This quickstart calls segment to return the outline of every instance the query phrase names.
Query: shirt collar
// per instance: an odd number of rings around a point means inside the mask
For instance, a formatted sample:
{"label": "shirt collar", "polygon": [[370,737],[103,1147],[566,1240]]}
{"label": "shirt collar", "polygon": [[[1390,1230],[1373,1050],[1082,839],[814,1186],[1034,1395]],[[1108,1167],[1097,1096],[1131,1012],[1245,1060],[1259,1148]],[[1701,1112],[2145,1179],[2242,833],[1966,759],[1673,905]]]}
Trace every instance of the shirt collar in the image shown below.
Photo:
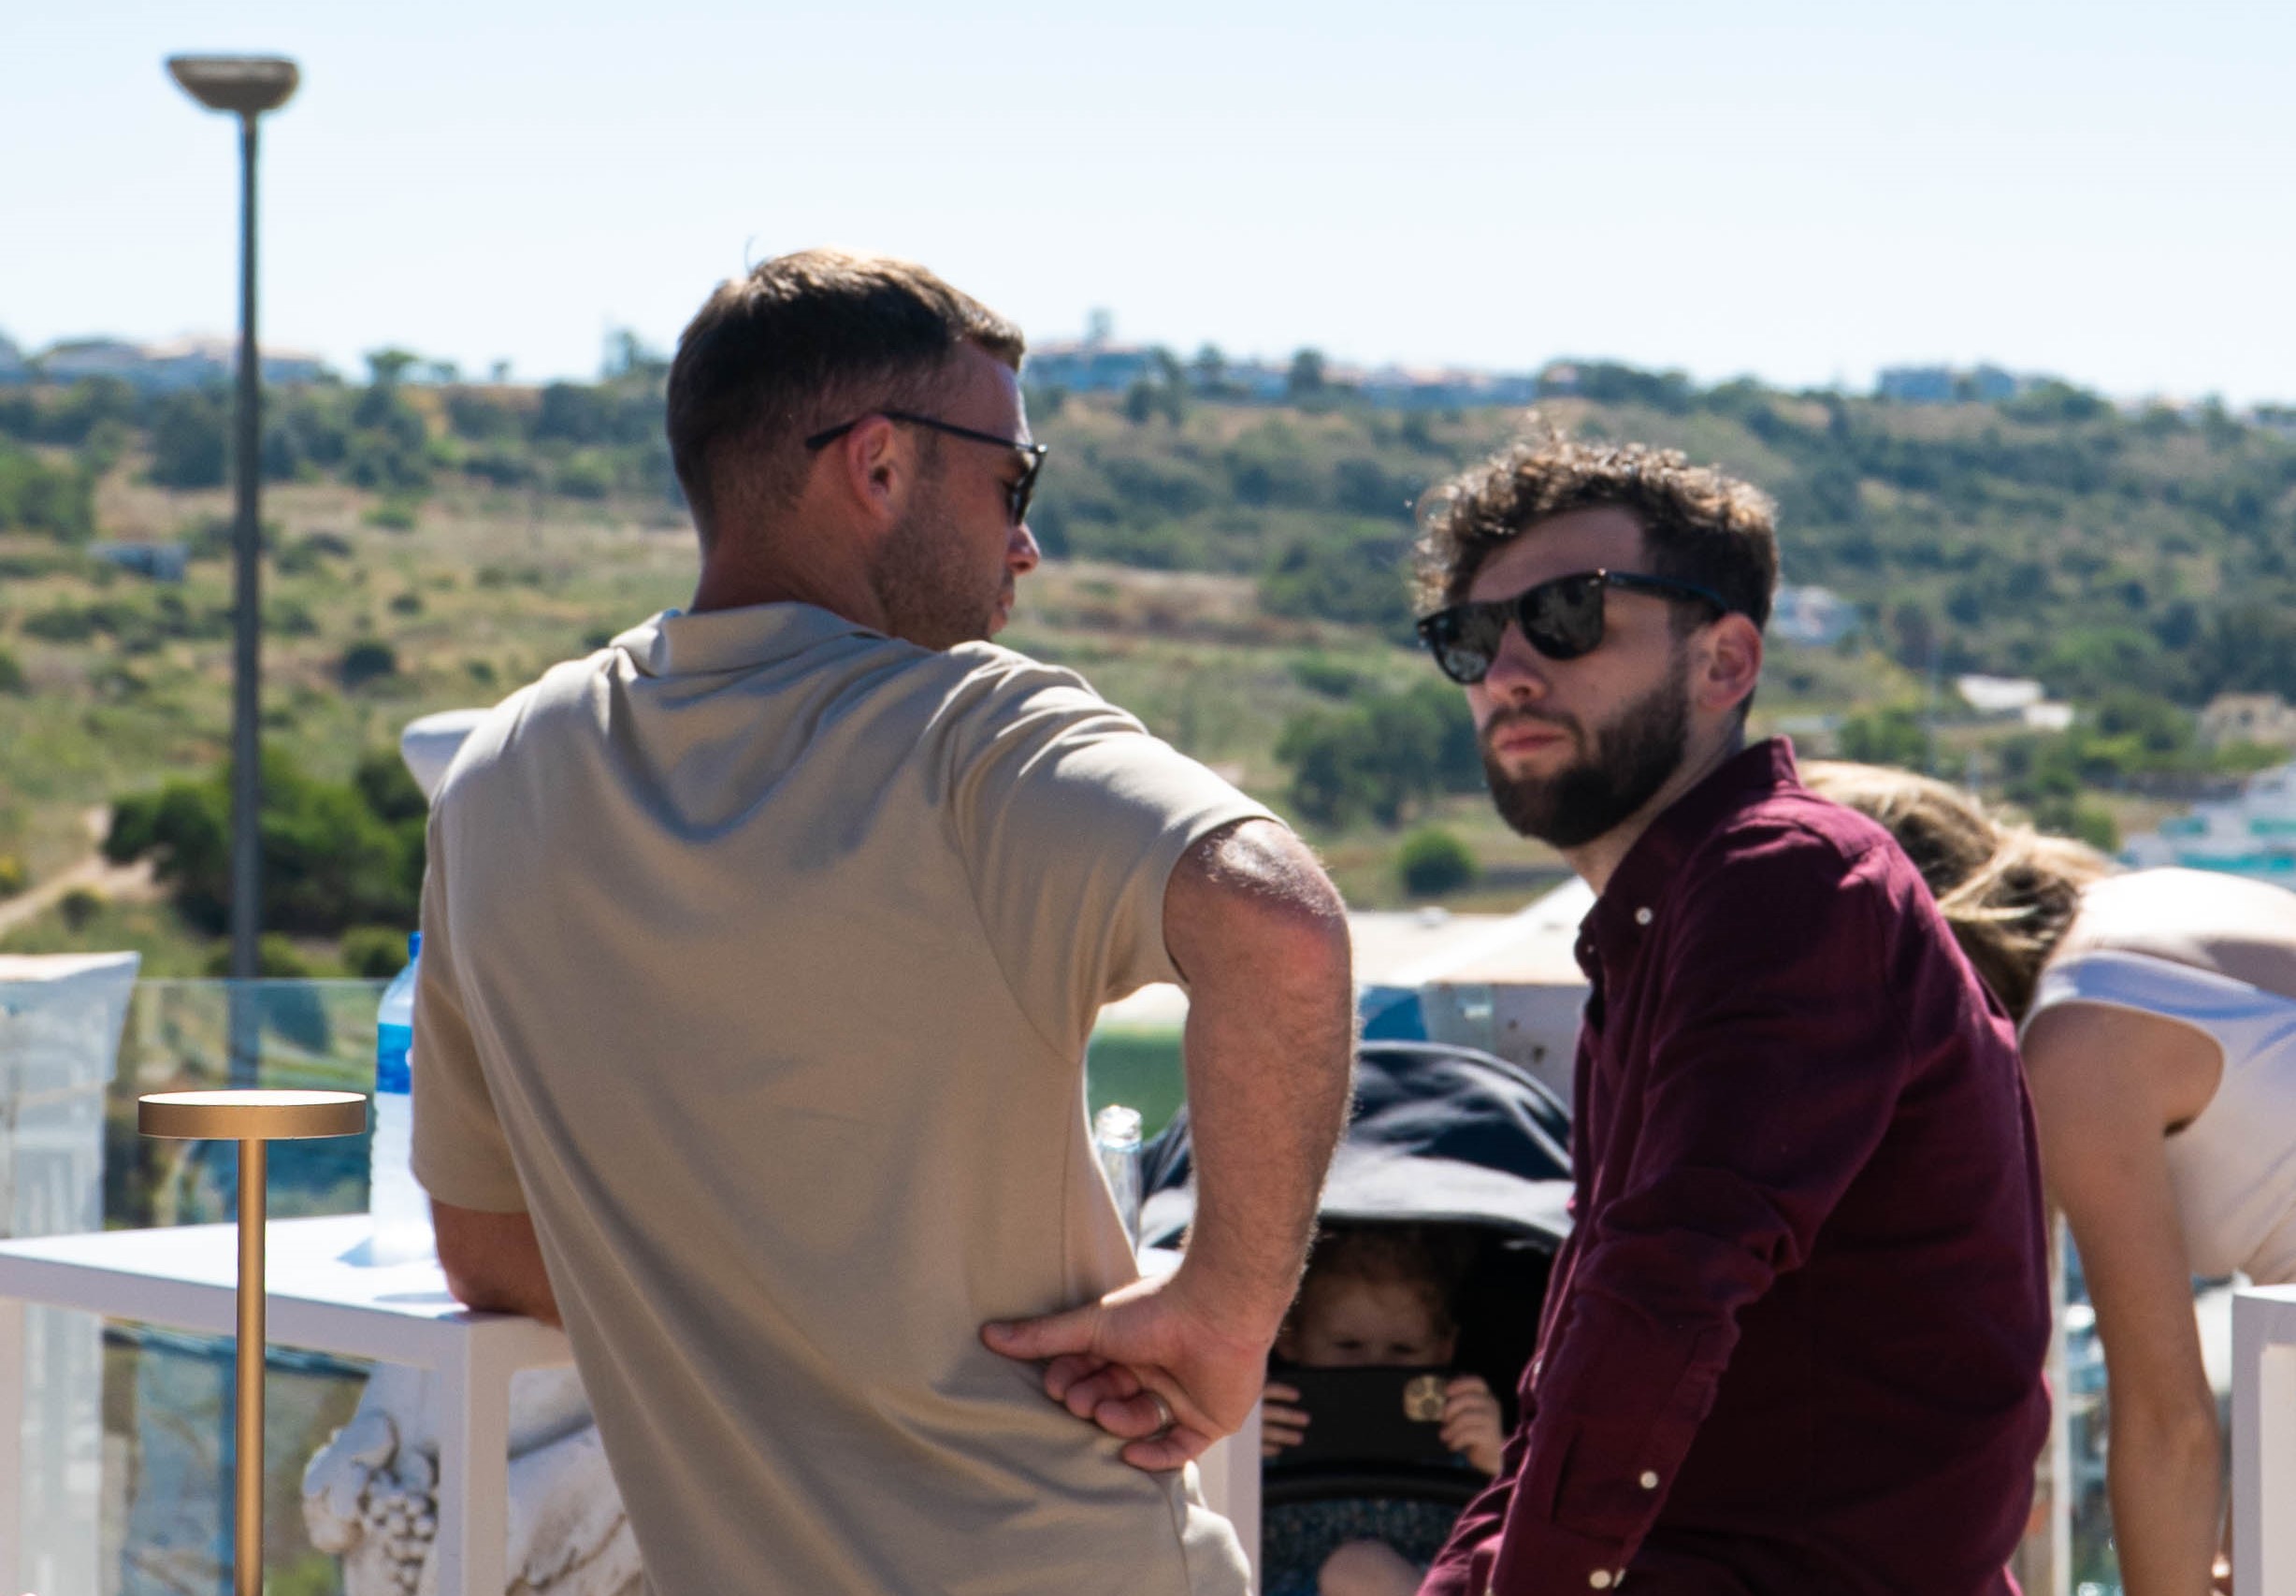
{"label": "shirt collar", "polygon": [[738,671],[793,657],[819,644],[847,636],[882,640],[882,634],[816,606],[787,601],[694,613],[668,610],[616,636],[609,645],[626,654],[642,674],[657,678]]}
{"label": "shirt collar", "polygon": [[1767,795],[1799,784],[1791,740],[1778,736],[1754,744],[1731,756],[1654,818],[1622,860],[1584,920],[1579,944],[1580,961],[1593,978],[1592,956],[1599,952],[1605,964],[1616,965],[1626,956],[1671,893],[1685,859],[1730,813]]}

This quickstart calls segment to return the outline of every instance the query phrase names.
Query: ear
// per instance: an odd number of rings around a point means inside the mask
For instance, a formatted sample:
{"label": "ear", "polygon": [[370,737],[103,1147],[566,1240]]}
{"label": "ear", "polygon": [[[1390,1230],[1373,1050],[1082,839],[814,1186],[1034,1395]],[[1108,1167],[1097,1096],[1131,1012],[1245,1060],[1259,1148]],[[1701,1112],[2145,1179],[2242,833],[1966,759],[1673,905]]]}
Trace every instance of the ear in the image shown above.
{"label": "ear", "polygon": [[1708,625],[1698,650],[1692,688],[1693,702],[1700,709],[1718,715],[1730,712],[1756,689],[1764,658],[1763,635],[1748,616],[1731,612]]}
{"label": "ear", "polygon": [[831,476],[839,497],[871,520],[888,523],[894,519],[916,474],[916,453],[903,442],[902,431],[884,416],[873,414],[830,446]]}

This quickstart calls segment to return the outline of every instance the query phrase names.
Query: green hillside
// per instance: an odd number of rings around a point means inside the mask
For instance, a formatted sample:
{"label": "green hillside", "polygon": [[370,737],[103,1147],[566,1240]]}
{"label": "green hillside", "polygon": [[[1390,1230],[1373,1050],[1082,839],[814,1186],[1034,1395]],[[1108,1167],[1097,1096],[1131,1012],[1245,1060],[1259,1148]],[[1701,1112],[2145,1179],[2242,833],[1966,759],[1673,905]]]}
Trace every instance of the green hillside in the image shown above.
{"label": "green hillside", "polygon": [[[2296,689],[2296,440],[2211,409],[2125,415],[2089,395],[2051,385],[2004,403],[1907,407],[1584,366],[1541,412],[1581,435],[1672,443],[1761,482],[1780,498],[1786,581],[1827,585],[1858,605],[1867,625],[1830,649],[1777,648],[1757,719],[1812,746],[1978,774],[2052,822],[2101,836],[2158,811],[2147,798],[2260,757],[2194,747],[2191,711],[2224,689]],[[1217,400],[1175,384],[1118,396],[1032,392],[1032,418],[1053,450],[1033,525],[1051,559],[1026,585],[1007,642],[1076,668],[1164,734],[1308,826],[1359,902],[1395,903],[1437,889],[1455,906],[1516,903],[1558,869],[1545,850],[1505,834],[1487,813],[1457,699],[1409,650],[1401,562],[1420,494],[1523,425],[1520,412],[1382,410],[1336,387],[1281,408]],[[688,593],[694,555],[658,433],[660,367],[634,348],[605,380],[537,390],[410,383],[407,358],[379,355],[368,382],[276,393],[267,410],[266,749],[280,764],[271,899],[283,967],[361,965],[410,913],[421,845],[386,756],[405,721],[434,709],[482,703]],[[141,398],[116,383],[0,390],[0,901],[86,856],[89,810],[127,799],[111,832],[114,864],[158,863],[156,886],[111,879],[0,935],[0,947],[142,945],[167,970],[201,970],[211,957],[213,856],[228,719],[227,403],[220,393]],[[1955,721],[1934,683],[1966,670],[2036,676],[2087,713],[2062,737]],[[191,560],[181,583],[133,575],[90,552],[102,541],[183,543]]]}

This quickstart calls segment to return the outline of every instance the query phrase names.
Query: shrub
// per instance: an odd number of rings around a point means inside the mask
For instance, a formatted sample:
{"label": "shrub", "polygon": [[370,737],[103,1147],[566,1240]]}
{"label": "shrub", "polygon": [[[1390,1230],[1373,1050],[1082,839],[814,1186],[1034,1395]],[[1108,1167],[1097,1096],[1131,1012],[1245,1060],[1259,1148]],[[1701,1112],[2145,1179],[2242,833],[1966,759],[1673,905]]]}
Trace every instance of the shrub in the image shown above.
{"label": "shrub", "polygon": [[[280,933],[266,933],[258,940],[258,975],[265,979],[309,979],[312,973],[312,967],[291,940]],[[209,957],[206,972],[213,978],[227,978],[230,973],[230,949],[225,946],[216,949]]]}
{"label": "shrub", "polygon": [[23,696],[28,690],[27,679],[22,665],[12,654],[0,648],[0,695]]}
{"label": "shrub", "polygon": [[360,979],[388,980],[396,976],[407,962],[408,936],[401,930],[383,926],[360,926],[344,932],[341,943],[341,961],[348,974]]}
{"label": "shrub", "polygon": [[108,906],[108,901],[101,894],[85,887],[74,887],[65,893],[58,902],[58,912],[66,928],[76,934],[85,929]]}
{"label": "shrub", "polygon": [[557,471],[556,482],[556,490],[568,496],[588,500],[601,500],[609,496],[615,484],[611,462],[599,452],[585,450],[570,456]]}
{"label": "shrub", "polygon": [[395,676],[399,669],[395,651],[388,643],[369,640],[353,644],[343,654],[338,669],[339,678],[345,688],[354,690],[370,683]]}
{"label": "shrub", "polygon": [[1412,832],[1404,839],[1398,850],[1398,870],[1407,892],[1415,897],[1438,897],[1471,884],[1480,870],[1471,850],[1455,835],[1439,827],[1428,827]]}
{"label": "shrub", "polygon": [[0,899],[11,898],[24,892],[30,884],[28,872],[20,859],[12,855],[0,855]]}
{"label": "shrub", "polygon": [[1323,653],[1296,656],[1291,663],[1292,675],[1300,685],[1322,697],[1337,699],[1349,698],[1366,686],[1366,676],[1360,668],[1343,659]]}

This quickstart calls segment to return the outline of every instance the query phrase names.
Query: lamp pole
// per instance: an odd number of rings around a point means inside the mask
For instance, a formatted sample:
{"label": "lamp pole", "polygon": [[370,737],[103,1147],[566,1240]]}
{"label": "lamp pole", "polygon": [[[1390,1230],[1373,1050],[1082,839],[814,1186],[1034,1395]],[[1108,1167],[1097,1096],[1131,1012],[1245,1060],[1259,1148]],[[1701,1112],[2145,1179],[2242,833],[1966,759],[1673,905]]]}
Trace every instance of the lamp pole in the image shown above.
{"label": "lamp pole", "polygon": [[[259,116],[285,103],[300,81],[296,65],[284,58],[184,54],[167,59],[167,70],[183,90],[206,108],[238,117],[242,155],[240,329],[235,428],[233,816],[230,910],[230,975],[235,985],[257,978],[261,920],[260,751],[260,374],[256,337],[256,172]],[[246,987],[237,986],[231,1005],[231,1078],[236,1086],[254,1085],[259,1018],[246,1000]]]}

